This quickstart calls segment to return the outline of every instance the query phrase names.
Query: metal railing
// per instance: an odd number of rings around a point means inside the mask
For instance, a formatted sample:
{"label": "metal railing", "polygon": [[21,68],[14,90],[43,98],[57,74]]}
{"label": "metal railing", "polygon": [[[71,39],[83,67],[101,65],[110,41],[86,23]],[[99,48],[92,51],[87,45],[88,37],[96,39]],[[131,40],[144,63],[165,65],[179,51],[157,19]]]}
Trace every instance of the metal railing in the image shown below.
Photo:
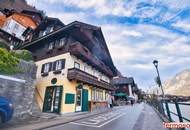
{"label": "metal railing", "polygon": [[[190,103],[178,102],[177,101],[173,102],[166,100],[152,100],[148,102],[151,104],[149,105],[151,105],[158,110],[160,114],[161,114],[165,117],[171,122],[179,122],[175,120],[178,119],[180,123],[181,122],[190,122]],[[188,110],[187,111],[189,110],[189,117],[186,116],[188,115],[184,115],[183,111],[182,106],[186,106]],[[185,128],[182,128],[182,130],[185,130]],[[176,117],[175,119],[173,118]]]}

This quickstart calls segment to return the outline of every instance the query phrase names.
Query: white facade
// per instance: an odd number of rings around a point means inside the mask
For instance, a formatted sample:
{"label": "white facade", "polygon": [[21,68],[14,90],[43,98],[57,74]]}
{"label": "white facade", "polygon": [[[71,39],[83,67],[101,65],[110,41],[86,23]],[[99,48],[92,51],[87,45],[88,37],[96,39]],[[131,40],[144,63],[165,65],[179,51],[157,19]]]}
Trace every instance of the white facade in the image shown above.
{"label": "white facade", "polygon": [[26,39],[22,36],[23,32],[27,29],[26,28],[17,22],[13,19],[8,19],[10,20],[7,20],[2,28],[3,30],[16,37],[22,40]]}

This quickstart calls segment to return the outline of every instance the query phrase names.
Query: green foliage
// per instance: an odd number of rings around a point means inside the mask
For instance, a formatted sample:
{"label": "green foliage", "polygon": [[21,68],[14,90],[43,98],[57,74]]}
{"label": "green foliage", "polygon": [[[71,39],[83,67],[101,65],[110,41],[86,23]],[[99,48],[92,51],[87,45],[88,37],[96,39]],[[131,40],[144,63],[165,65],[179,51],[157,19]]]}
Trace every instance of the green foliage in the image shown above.
{"label": "green foliage", "polygon": [[33,60],[33,58],[31,52],[30,52],[26,50],[18,50],[16,51],[11,51],[11,54],[15,57],[19,59],[26,60],[24,61],[29,61]]}
{"label": "green foliage", "polygon": [[17,72],[18,72],[17,64],[19,63],[19,59],[15,57],[5,49],[4,48],[0,48],[0,73],[3,74],[13,74]]}
{"label": "green foliage", "polygon": [[7,47],[4,43],[0,41],[0,48],[7,48]]}

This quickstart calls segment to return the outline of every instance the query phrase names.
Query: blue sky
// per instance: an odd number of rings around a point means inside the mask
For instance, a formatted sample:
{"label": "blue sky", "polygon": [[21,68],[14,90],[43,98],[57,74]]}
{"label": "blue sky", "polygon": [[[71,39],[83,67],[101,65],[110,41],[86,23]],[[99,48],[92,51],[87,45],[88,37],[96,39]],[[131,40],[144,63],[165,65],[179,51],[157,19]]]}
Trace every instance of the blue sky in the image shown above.
{"label": "blue sky", "polygon": [[39,9],[44,10],[48,16],[60,18],[63,23],[67,24],[76,20],[96,25],[101,27],[115,65],[122,73],[125,76],[133,76],[139,87],[145,90],[149,88],[149,86],[155,85],[154,81],[154,77],[156,77],[156,72],[152,62],[156,58],[159,62],[159,67],[161,75],[161,79],[164,81],[170,78],[179,72],[190,67],[190,0],[27,0],[29,4],[35,6]]}

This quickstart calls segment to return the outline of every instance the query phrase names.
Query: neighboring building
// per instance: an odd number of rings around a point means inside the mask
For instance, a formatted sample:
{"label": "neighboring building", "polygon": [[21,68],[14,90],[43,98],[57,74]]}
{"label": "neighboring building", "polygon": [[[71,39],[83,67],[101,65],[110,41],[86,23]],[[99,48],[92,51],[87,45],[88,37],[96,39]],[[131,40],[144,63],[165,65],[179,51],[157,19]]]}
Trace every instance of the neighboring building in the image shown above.
{"label": "neighboring building", "polygon": [[0,9],[0,29],[2,27],[6,19],[6,15],[5,15],[3,10]]}
{"label": "neighboring building", "polygon": [[66,112],[87,111],[91,111],[99,109],[107,108],[107,99],[113,88],[110,82],[113,77],[117,75],[117,71],[114,65],[101,30],[101,28],[87,24],[76,21],[71,23],[67,25],[61,24],[55,19],[53,25],[60,26],[64,26],[49,32],[42,36],[39,33],[44,34],[43,30],[47,30],[48,27],[44,28],[41,24],[38,31],[31,42],[27,42],[22,48],[31,51],[33,55],[36,64],[38,68],[37,71],[37,81],[36,96],[37,102],[39,106],[43,112],[66,113]]}
{"label": "neighboring building", "polygon": [[31,28],[33,31],[37,26],[35,22],[34,22],[32,18],[24,14],[15,12],[15,14],[14,12],[11,16],[7,17],[2,28],[2,30],[6,31],[6,32],[15,37],[23,41],[27,38],[22,34],[28,29],[26,28]]}
{"label": "neighboring building", "polygon": [[131,77],[115,77],[117,78],[113,78],[112,83],[114,85],[115,89],[115,95],[117,95],[117,93],[122,93],[128,95],[126,96],[134,97],[137,101],[137,94],[135,93],[137,90],[138,89],[136,84],[135,83],[133,78]]}
{"label": "neighboring building", "polygon": [[[27,10],[23,10],[22,13],[17,12],[14,10],[12,10],[4,9],[0,15],[0,37],[2,39],[10,46],[11,45],[16,46],[16,45],[21,43],[32,38],[32,34],[33,32],[40,23],[42,20],[42,14],[41,14],[38,12],[31,11]],[[2,16],[1,14],[5,13]]]}
{"label": "neighboring building", "polygon": [[32,40],[34,40],[44,36],[61,28],[65,26],[58,18],[46,17],[45,17],[41,23],[39,25],[34,31],[32,35],[33,35],[32,38]]}

